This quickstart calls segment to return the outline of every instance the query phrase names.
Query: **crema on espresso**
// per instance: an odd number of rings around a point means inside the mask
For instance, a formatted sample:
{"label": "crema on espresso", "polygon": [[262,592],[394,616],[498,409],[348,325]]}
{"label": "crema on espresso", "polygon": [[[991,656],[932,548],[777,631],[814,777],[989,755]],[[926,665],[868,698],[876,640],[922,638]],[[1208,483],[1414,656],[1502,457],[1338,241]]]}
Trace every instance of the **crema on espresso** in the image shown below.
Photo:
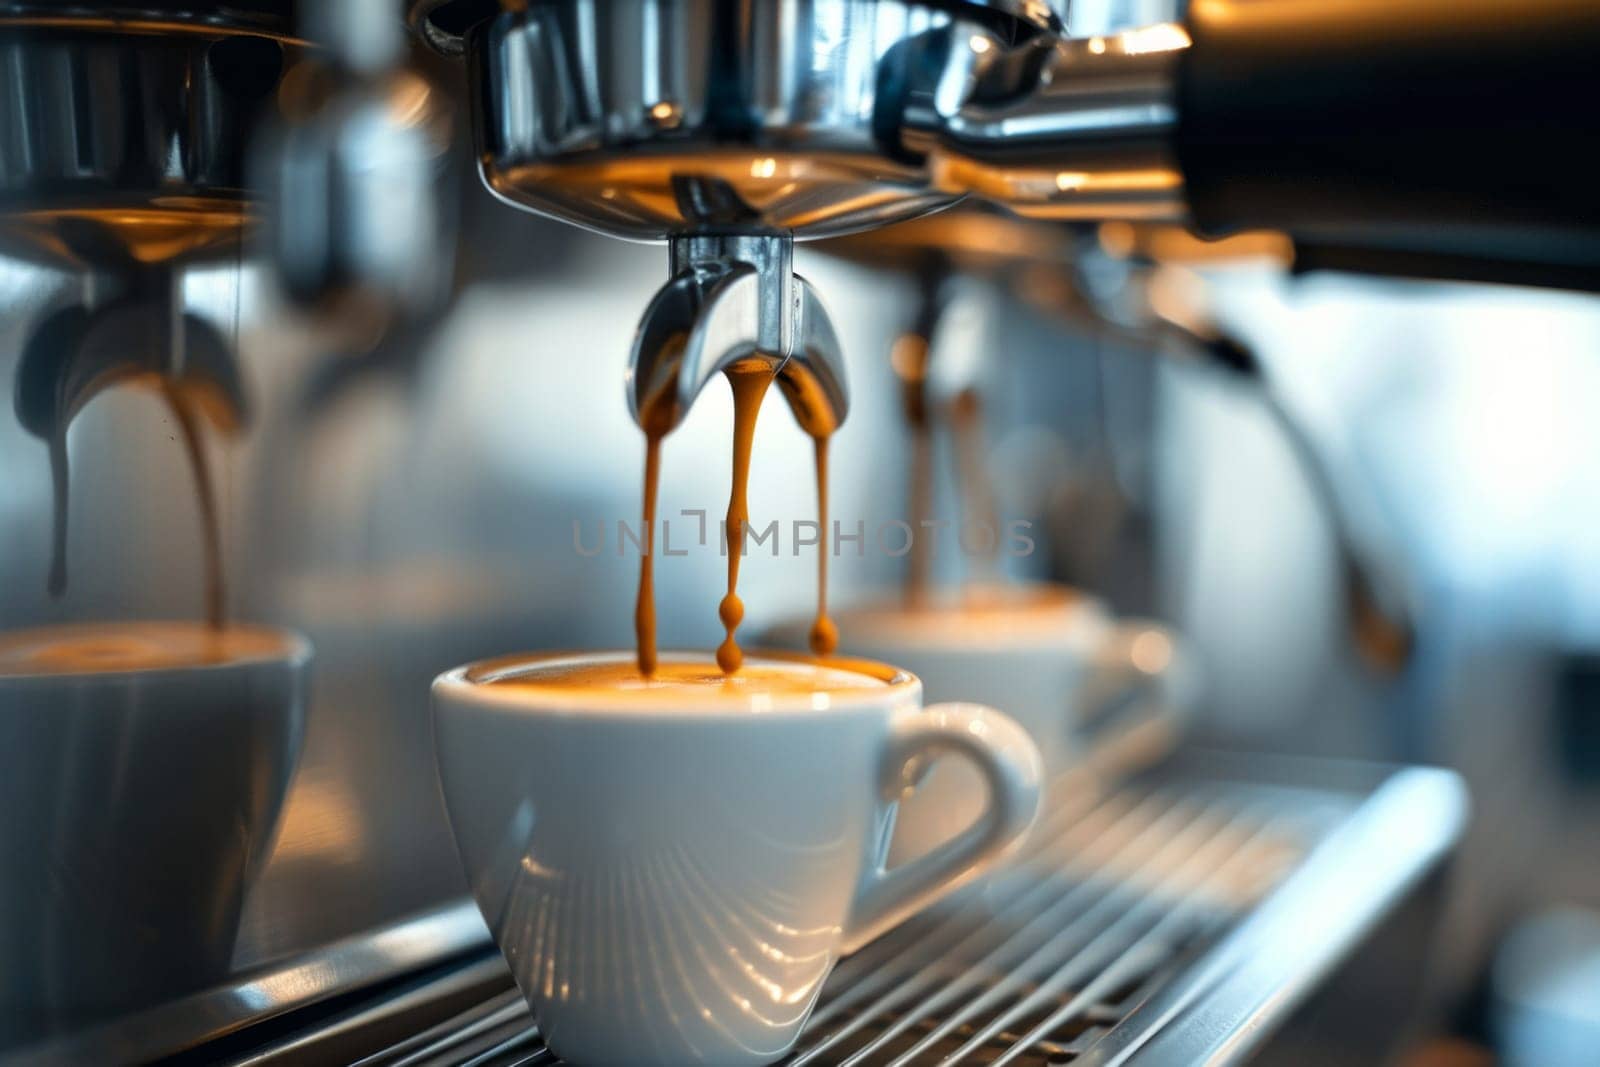
{"label": "crema on espresso", "polygon": [[0,676],[57,675],[194,668],[247,661],[277,658],[293,651],[292,640],[281,632],[259,627],[228,626],[217,630],[206,623],[177,621],[105,623],[43,627],[0,634]]}

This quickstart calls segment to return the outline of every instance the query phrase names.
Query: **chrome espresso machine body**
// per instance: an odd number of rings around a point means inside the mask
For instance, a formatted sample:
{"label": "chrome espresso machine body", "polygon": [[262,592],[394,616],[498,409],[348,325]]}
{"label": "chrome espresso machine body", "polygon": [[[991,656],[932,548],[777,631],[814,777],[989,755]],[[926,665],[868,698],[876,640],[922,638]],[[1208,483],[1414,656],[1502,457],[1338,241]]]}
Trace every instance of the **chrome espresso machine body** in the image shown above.
{"label": "chrome espresso machine body", "polygon": [[[637,513],[638,425],[688,450],[722,439],[705,419],[715,373],[745,359],[767,361],[795,418],[782,452],[842,429],[865,463],[839,475],[837,512],[873,516],[905,456],[889,348],[906,323],[927,318],[925,254],[945,237],[896,244],[886,226],[1001,209],[1038,228],[1059,282],[1008,304],[1017,367],[1057,385],[1108,330],[1124,347],[1229,354],[1228,338],[1126,303],[1086,280],[1100,222],[1182,226],[1207,237],[1273,229],[1301,269],[1596,288],[1600,224],[1586,174],[1600,14],[1581,0],[1220,1],[1128,6],[1024,0],[354,0],[145,0],[130,4],[0,0],[0,368],[15,414],[0,420],[0,623],[7,631],[78,620],[196,617],[213,597],[229,618],[291,626],[315,651],[303,740],[279,817],[241,832],[266,854],[244,900],[226,965],[111,1004],[78,1005],[67,991],[44,1017],[0,1012],[0,1060],[141,1061],[181,1052],[201,1060],[511,1062],[540,1048],[464,887],[436,789],[426,687],[438,671],[495,650],[620,644],[633,562],[573,552],[576,521]],[[1006,887],[981,921],[958,909],[847,960],[801,1047],[809,1062],[950,1054],[1168,1063],[1317,1044],[1375,1055],[1409,1023],[1444,859],[1462,830],[1460,785],[1446,774],[1283,764],[1187,752],[1159,767],[1103,766],[1063,786],[1084,827],[1117,828],[1109,839],[1061,838],[1061,877]],[[1328,493],[1355,638],[1376,632],[1380,668],[1404,670],[1415,621],[1348,537]],[[663,626],[702,641],[720,562],[713,553],[662,579]],[[1133,844],[1154,839],[1240,875],[1215,893]],[[991,990],[993,1019],[951,1015],[1008,945],[1027,948]],[[13,808],[45,820],[83,767],[66,744],[60,776]],[[162,399],[176,389],[204,414],[186,458]],[[1364,987],[1394,994],[1364,1034],[1340,1023]],[[1297,956],[1277,949],[1307,907],[1329,919]],[[889,584],[898,561],[868,557],[842,579],[862,588]],[[775,612],[804,602],[809,576],[768,579]],[[776,480],[768,505],[809,515],[810,489]],[[1005,240],[1002,291],[1042,256]],[[701,480],[668,477],[691,505],[718,505]],[[1073,943],[1079,910],[1105,918],[1104,938]],[[1064,931],[1035,946],[1028,921],[1046,911]],[[1123,261],[1125,295],[1161,264]],[[196,487],[211,480],[219,521],[207,528]],[[1066,577],[1045,555],[1029,562],[1032,577]],[[292,771],[263,755],[260,770],[284,785]],[[0,891],[0,925],[25,914]],[[1321,975],[1346,998],[1309,996]],[[202,561],[227,578],[209,593]]]}

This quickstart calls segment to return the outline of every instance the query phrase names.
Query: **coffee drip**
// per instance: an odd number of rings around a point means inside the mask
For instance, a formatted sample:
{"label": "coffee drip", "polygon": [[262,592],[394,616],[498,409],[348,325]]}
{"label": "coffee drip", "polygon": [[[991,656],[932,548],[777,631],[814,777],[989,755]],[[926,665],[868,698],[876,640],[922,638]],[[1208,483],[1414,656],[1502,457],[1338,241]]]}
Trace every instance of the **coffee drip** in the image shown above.
{"label": "coffee drip", "polygon": [[719,604],[718,614],[727,634],[716,652],[717,663],[726,674],[734,674],[742,664],[743,658],[736,636],[744,615],[744,605],[736,592],[744,544],[744,529],[748,521],[748,481],[755,428],[761,404],[775,375],[765,363],[753,361],[749,364],[737,364],[726,371],[734,397],[734,429],[732,483],[725,525],[728,563],[727,593]]}
{"label": "coffee drip", "polygon": [[657,627],[654,597],[654,529],[659,481],[661,436],[647,431],[643,497],[644,545],[642,553],[635,611],[636,656],[639,673],[648,678],[655,672],[657,661]]}
{"label": "coffee drip", "polygon": [[207,321],[181,310],[181,288],[175,275],[163,273],[153,279],[145,278],[101,306],[75,305],[54,312],[36,328],[19,361],[14,398],[20,424],[48,444],[52,475],[53,527],[48,589],[52,596],[61,597],[67,588],[70,469],[67,440],[72,421],[95,396],[116,385],[143,385],[160,397],[174,422],[189,463],[201,516],[204,560],[204,615],[212,629],[221,629],[225,621],[226,588],[216,496],[201,423],[209,423],[218,434],[234,435],[245,425],[247,412],[236,363],[226,341]]}
{"label": "coffee drip", "polygon": [[[717,664],[731,676],[744,659],[736,637],[745,612],[737,585],[748,523],[748,484],[756,423],[763,399],[775,381],[801,429],[814,440],[821,529],[827,530],[828,443],[849,408],[837,341],[829,319],[808,283],[791,271],[792,238],[781,233],[677,236],[669,244],[673,274],[648,308],[635,339],[629,381],[631,410],[646,439],[644,514],[646,528],[635,612],[636,657],[639,674],[648,678],[657,667],[653,526],[656,514],[662,440],[679,424],[705,385],[719,374],[729,382],[735,404],[732,481],[723,539],[728,558],[728,583],[718,611],[726,636],[717,650]],[[820,655],[831,653],[836,643],[835,628],[826,613],[826,536],[819,538],[818,613],[812,632],[812,648]]]}
{"label": "coffee drip", "polygon": [[828,613],[827,602],[829,503],[829,476],[828,463],[830,436],[819,436],[814,439],[814,457],[818,502],[819,545],[816,616],[808,636],[809,647],[816,656],[830,656],[837,650],[839,629]]}
{"label": "coffee drip", "polygon": [[[998,532],[998,513],[984,466],[983,395],[974,384],[966,384],[947,397],[936,396],[931,380],[932,336],[943,307],[943,297],[930,292],[916,324],[896,340],[890,352],[890,364],[901,384],[902,412],[911,438],[912,454],[906,495],[912,522],[919,524],[932,516],[934,503],[934,435],[941,426],[949,431],[955,456],[957,497],[975,526]],[[913,537],[904,579],[903,596],[908,606],[923,607],[932,603],[931,546],[927,538]],[[981,585],[995,582],[996,553],[983,553],[971,580]]]}
{"label": "coffee drip", "polygon": [[[742,666],[743,656],[736,634],[744,616],[744,605],[737,593],[745,530],[749,520],[748,485],[755,430],[761,406],[778,373],[764,360],[754,359],[733,364],[724,372],[734,399],[734,423],[732,476],[729,504],[724,524],[728,558],[726,592],[717,610],[726,635],[716,652],[716,663],[729,676]],[[658,404],[646,405],[641,422],[646,439],[643,505],[645,532],[635,613],[636,658],[639,672],[645,679],[654,675],[658,662],[654,576],[654,529],[659,487],[661,444],[666,433]],[[837,629],[826,611],[828,495],[828,446],[832,432],[831,424],[823,423],[828,432],[813,432],[820,530],[817,614],[809,636],[812,651],[819,656],[832,654],[837,645]],[[804,385],[785,385],[793,403],[807,403]]]}

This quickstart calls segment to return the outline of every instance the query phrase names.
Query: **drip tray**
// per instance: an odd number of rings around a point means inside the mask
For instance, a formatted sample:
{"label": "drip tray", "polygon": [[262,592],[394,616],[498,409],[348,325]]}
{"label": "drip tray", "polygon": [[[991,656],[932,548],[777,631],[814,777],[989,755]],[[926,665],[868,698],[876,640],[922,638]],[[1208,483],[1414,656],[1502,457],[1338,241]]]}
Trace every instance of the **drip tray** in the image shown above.
{"label": "drip tray", "polygon": [[[1464,789],[1450,773],[1192,756],[1110,791],[1086,773],[1054,782],[1047,810],[1020,862],[949,899],[839,963],[788,1064],[1071,1064],[1235,1062],[1251,1054],[1418,889],[1454,846],[1465,820]],[[211,1005],[212,1038],[178,1055],[196,1062],[504,1066],[560,1062],[541,1043],[529,1011],[478,926],[476,944],[442,963],[392,976],[363,995],[352,980],[309,1002],[217,1027],[217,1002]],[[113,1028],[71,1052],[135,1053]]]}

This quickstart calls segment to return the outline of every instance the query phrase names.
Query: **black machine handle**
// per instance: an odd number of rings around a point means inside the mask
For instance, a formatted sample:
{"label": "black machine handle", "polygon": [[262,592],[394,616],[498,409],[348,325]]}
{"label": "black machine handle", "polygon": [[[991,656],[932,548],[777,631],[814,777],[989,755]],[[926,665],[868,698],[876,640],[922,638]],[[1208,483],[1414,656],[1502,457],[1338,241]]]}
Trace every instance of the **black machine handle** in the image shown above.
{"label": "black machine handle", "polygon": [[1193,0],[1185,25],[1192,42],[1177,64],[1176,148],[1193,222],[1202,233],[1218,236],[1245,228],[1282,229],[1307,248],[1311,261],[1407,273],[1493,274],[1497,262],[1523,281],[1539,281],[1539,266],[1548,267],[1555,284],[1578,284],[1600,273],[1600,10],[1595,0]]}

